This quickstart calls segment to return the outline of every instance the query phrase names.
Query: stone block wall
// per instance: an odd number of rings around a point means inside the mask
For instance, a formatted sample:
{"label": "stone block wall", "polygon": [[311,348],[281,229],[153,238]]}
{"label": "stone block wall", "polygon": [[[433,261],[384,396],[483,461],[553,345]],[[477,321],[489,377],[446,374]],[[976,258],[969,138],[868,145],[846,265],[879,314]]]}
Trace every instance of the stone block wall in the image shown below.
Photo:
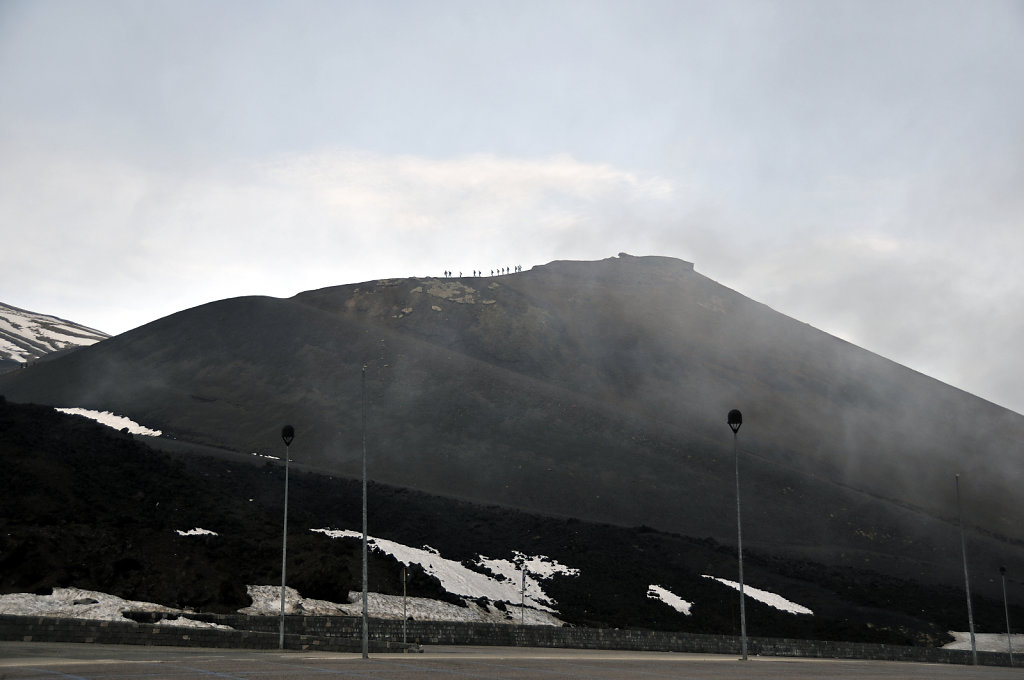
{"label": "stone block wall", "polygon": [[[62,619],[53,617],[0,615],[0,640],[175,646],[252,649],[278,649],[280,642],[279,630],[275,627],[273,631],[261,630],[174,627],[170,625],[155,625],[160,616],[152,616],[153,623],[99,621],[87,619]],[[286,630],[284,645],[286,649],[314,651],[361,652],[361,639],[341,636],[313,636],[291,633]],[[375,640],[369,649],[378,653],[383,652],[405,651],[404,645]]]}
{"label": "stone block wall", "polygon": [[[674,652],[741,655],[740,639],[734,636],[619,629],[597,629],[577,627],[521,626],[511,624],[431,621],[406,621],[404,642],[402,620],[370,619],[368,623],[369,650],[374,653],[416,650],[419,644],[444,645],[508,646]],[[273,616],[202,614],[182,614],[187,618],[228,626],[234,630],[177,628],[156,622],[176,616],[162,613],[136,612],[128,614],[135,622],[107,622],[30,617],[0,616],[0,639],[15,640],[23,639],[124,644],[153,644],[274,649],[278,646],[280,618]],[[968,665],[972,661],[970,651],[865,643],[753,637],[747,639],[749,655],[924,662]],[[362,623],[360,617],[285,616],[286,648],[349,652],[361,652]],[[978,652],[979,665],[1009,666],[1008,653]]]}

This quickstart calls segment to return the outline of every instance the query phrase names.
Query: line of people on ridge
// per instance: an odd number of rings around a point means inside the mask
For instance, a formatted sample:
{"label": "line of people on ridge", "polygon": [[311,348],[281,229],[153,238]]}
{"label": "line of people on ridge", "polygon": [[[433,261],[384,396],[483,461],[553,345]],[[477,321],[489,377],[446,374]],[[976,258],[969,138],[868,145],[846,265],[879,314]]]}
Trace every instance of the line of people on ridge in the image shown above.
{"label": "line of people on ridge", "polygon": [[[490,270],[490,276],[501,275],[522,272],[522,265],[518,265],[512,268],[507,267]],[[480,270],[473,270],[472,275],[474,277],[480,277],[485,275],[484,271]],[[447,270],[443,272],[445,278],[453,278],[454,276],[453,272]],[[459,278],[463,278],[463,272],[459,271],[458,276]]]}

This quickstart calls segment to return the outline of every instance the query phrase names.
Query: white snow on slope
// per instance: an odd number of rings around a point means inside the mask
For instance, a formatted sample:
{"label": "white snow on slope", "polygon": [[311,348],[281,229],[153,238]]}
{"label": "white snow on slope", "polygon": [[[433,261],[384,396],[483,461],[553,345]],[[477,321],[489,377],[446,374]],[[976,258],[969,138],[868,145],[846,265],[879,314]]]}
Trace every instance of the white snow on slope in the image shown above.
{"label": "white snow on slope", "polygon": [[[813,615],[813,611],[807,608],[786,599],[779,595],[744,584],[744,595],[750,598],[791,614],[802,614]],[[711,578],[738,591],[739,589],[739,583],[709,575],[701,575],[705,578]]]}
{"label": "white snow on slope", "polygon": [[[453,560],[444,558],[435,550],[428,546],[421,549],[413,548],[391,541],[374,537],[368,537],[368,543],[394,557],[405,565],[418,564],[428,573],[438,578],[447,591],[460,596],[472,598],[484,597],[497,602],[519,603],[522,599],[522,573],[515,564],[507,560],[495,560],[481,556],[476,563],[493,571],[499,578],[488,576],[472,570]],[[557,574],[575,575],[579,572],[542,556],[530,557],[522,555],[529,568],[526,576],[525,599],[526,606],[554,612],[552,599],[545,594],[538,579],[545,579]],[[362,533],[349,530],[323,529],[311,529],[333,538],[349,537],[361,539]]]}
{"label": "white snow on slope", "polygon": [[200,536],[205,535],[214,536],[218,536],[218,533],[213,531],[197,527],[189,530],[175,530],[178,535],[183,536]]}
{"label": "white snow on slope", "polygon": [[[50,596],[25,593],[0,595],[0,614],[114,621],[131,621],[122,614],[127,611],[163,612],[183,615],[175,619],[165,619],[156,625],[197,628],[213,627],[230,629],[226,626],[189,620],[186,611],[147,602],[131,601],[100,592],[75,588],[55,588]],[[405,604],[406,615],[417,620],[459,621],[518,624],[522,617],[527,625],[561,626],[564,622],[547,612],[507,605],[505,612],[492,604],[482,607],[473,602],[464,607],[425,598],[408,597]],[[361,616],[361,593],[349,592],[349,604],[303,598],[293,588],[287,588],[286,605],[289,614]],[[248,590],[254,604],[238,611],[243,614],[276,615],[280,614],[280,586],[250,586]],[[403,615],[402,597],[368,593],[368,615],[374,618],[401,619]]]}
{"label": "white snow on slope", "polygon": [[32,312],[0,303],[0,359],[5,359],[24,364],[45,354],[75,346],[86,346],[107,338],[108,334],[55,317]]}
{"label": "white snow on slope", "polygon": [[[127,600],[101,592],[72,588],[54,588],[50,595],[37,595],[23,593],[0,595],[0,613],[13,615],[131,622],[122,612],[131,611],[164,612],[171,614],[185,614],[180,610],[152,603]],[[160,620],[156,625],[172,627],[232,629],[223,625],[191,620],[183,617]]]}
{"label": "white snow on slope", "polygon": [[[564,622],[548,612],[529,608],[523,609],[517,605],[505,605],[504,611],[489,602],[484,608],[471,600],[466,607],[426,598],[406,597],[404,614],[414,620],[433,621],[455,621],[518,624],[521,620],[527,625],[561,626]],[[350,591],[348,603],[337,603],[300,597],[302,596],[289,586],[286,590],[286,613],[316,616],[362,616],[362,592]],[[247,591],[253,601],[252,605],[238,611],[243,614],[258,615],[280,615],[280,585],[249,586]],[[403,598],[399,595],[387,595],[370,592],[367,597],[368,615],[373,618],[402,620],[403,616]]]}
{"label": "white snow on slope", "polygon": [[56,408],[57,411],[68,414],[83,416],[115,429],[120,430],[127,428],[130,433],[134,434],[150,436],[160,436],[163,432],[159,430],[154,430],[143,426],[128,418],[123,416],[116,415],[108,411],[98,411],[80,408]]}
{"label": "white snow on slope", "polygon": [[[1024,634],[1011,634],[1009,642],[1006,633],[975,633],[975,646],[978,651],[997,652],[1008,652],[1011,643],[1016,662],[1017,654],[1024,656]],[[944,649],[971,650],[970,632],[948,631],[956,638],[954,642],[944,645]]]}
{"label": "white snow on slope", "polygon": [[575,576],[579,574],[578,569],[565,566],[545,556],[528,556],[519,551],[513,551],[514,560],[492,559],[480,556],[476,562],[480,566],[485,567],[500,576],[499,580],[505,579],[516,582],[520,582],[523,569],[527,572],[527,591],[529,591],[530,577],[535,576],[545,579],[558,575]]}
{"label": "white snow on slope", "polygon": [[[0,595],[0,613],[16,615],[35,616],[44,616],[115,621],[129,621],[121,613],[125,611],[141,611],[178,612],[179,610],[152,603],[130,601],[104,593],[76,588],[54,588],[51,595],[38,595],[23,593]],[[93,599],[95,603],[74,604],[76,601],[85,602]]]}
{"label": "white snow on slope", "polygon": [[650,599],[656,599],[660,600],[669,606],[685,615],[690,616],[693,603],[687,601],[679,597],[663,587],[656,585],[650,585],[646,596]]}

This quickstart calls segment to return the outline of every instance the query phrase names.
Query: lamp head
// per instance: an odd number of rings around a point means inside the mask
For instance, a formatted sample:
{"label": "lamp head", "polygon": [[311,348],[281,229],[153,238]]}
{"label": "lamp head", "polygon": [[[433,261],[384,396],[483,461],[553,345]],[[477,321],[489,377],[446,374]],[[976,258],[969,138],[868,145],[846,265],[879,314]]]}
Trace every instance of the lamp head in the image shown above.
{"label": "lamp head", "polygon": [[295,435],[294,427],[290,425],[287,425],[282,428],[281,435],[282,439],[286,446],[289,446],[293,440]]}
{"label": "lamp head", "polygon": [[729,411],[727,419],[728,424],[734,433],[737,433],[742,423],[742,416],[739,410],[734,409]]}

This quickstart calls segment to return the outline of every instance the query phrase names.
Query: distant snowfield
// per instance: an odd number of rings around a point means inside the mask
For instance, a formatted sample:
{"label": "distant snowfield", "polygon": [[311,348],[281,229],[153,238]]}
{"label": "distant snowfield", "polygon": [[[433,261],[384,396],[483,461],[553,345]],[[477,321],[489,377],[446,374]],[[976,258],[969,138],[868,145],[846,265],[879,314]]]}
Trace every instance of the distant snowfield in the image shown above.
{"label": "distant snowfield", "polygon": [[[418,564],[428,573],[438,578],[447,591],[463,597],[476,598],[485,597],[494,602],[520,603],[523,598],[523,573],[520,567],[508,560],[495,559],[479,556],[477,564],[491,571],[495,576],[488,576],[467,568],[460,563],[443,557],[433,547],[413,548],[392,541],[368,536],[368,544],[394,557],[405,565]],[[552,613],[555,602],[544,592],[540,581],[558,575],[576,576],[579,572],[544,556],[529,556],[516,552],[517,560],[526,567],[525,588],[525,604]],[[334,538],[348,537],[361,539],[361,532],[333,529],[312,529],[312,531]]]}
{"label": "distant snowfield", "polygon": [[24,364],[45,354],[75,346],[87,346],[109,337],[104,333],[55,317],[27,311],[0,303],[0,359],[6,359]]}
{"label": "distant snowfield", "polygon": [[[768,605],[777,609],[793,614],[800,614],[813,615],[813,611],[798,604],[792,602],[776,594],[749,586],[744,584],[743,591],[745,596]],[[739,583],[709,575],[703,575],[704,578],[710,578],[739,591]]]}
{"label": "distant snowfield", "polygon": [[127,428],[131,434],[143,435],[156,437],[161,435],[163,431],[150,429],[139,424],[126,417],[122,416],[116,415],[108,411],[99,411],[80,408],[73,407],[69,408],[56,408],[55,410],[67,414],[83,416],[110,427],[114,429],[121,430]]}

